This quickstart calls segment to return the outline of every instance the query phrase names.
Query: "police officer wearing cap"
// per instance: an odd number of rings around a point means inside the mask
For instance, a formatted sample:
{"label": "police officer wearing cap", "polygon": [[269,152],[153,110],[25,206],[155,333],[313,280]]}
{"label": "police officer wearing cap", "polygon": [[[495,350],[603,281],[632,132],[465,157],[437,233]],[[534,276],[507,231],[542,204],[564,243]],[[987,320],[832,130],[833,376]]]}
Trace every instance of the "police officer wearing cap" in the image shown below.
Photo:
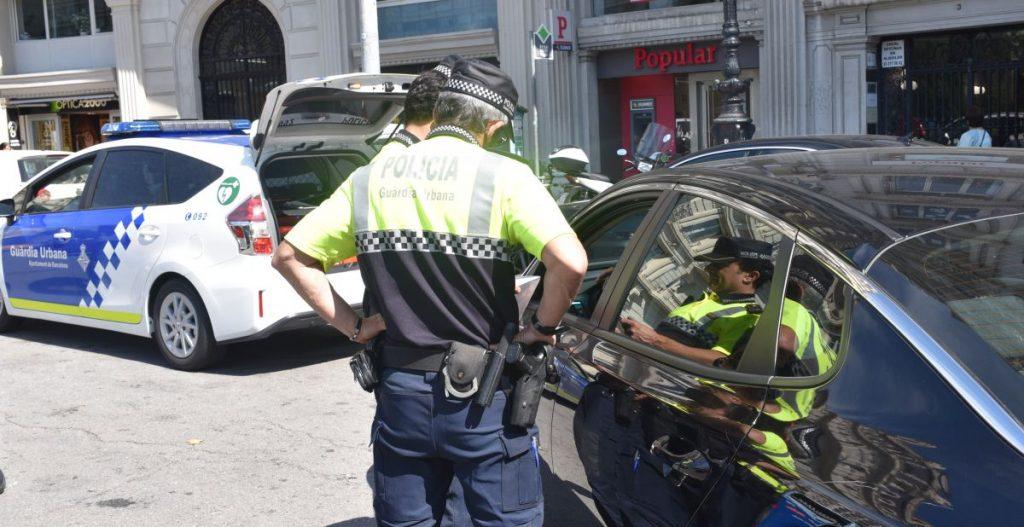
{"label": "police officer wearing cap", "polygon": [[734,351],[757,322],[761,309],[754,292],[764,282],[772,278],[772,245],[766,242],[740,237],[720,237],[710,253],[695,257],[697,261],[707,262],[710,290],[700,299],[683,305],[671,311],[656,329],[629,317],[621,318],[622,329],[631,338],[704,364],[712,365],[719,364]]}
{"label": "police officer wearing cap", "polygon": [[[535,318],[514,337],[524,343],[554,343],[554,330],[579,287],[587,265],[587,255],[551,197],[526,165],[484,149],[509,127],[518,97],[510,77],[493,65],[474,59],[457,62],[434,110],[435,127],[426,140],[408,147],[406,151],[355,171],[334,197],[304,218],[286,237],[274,257],[274,265],[325,320],[360,344],[380,335],[376,417],[373,424],[375,509],[378,525],[435,525],[440,521],[452,478],[461,481],[468,511],[477,526],[539,525],[542,515],[537,429],[506,426],[508,393],[499,390],[489,406],[482,406],[447,390],[452,379],[440,373],[454,349],[489,349],[498,343],[507,324],[517,322],[512,255],[518,245],[541,260],[546,268],[542,298]],[[325,266],[357,254],[361,273],[378,315],[363,319],[331,289],[323,271]]]}
{"label": "police officer wearing cap", "polygon": [[433,110],[440,92],[447,82],[451,74],[451,68],[460,58],[456,55],[449,55],[432,69],[422,73],[413,80],[406,95],[403,111],[403,128],[395,133],[382,148],[372,162],[394,154],[404,152],[405,148],[426,138],[433,125]]}

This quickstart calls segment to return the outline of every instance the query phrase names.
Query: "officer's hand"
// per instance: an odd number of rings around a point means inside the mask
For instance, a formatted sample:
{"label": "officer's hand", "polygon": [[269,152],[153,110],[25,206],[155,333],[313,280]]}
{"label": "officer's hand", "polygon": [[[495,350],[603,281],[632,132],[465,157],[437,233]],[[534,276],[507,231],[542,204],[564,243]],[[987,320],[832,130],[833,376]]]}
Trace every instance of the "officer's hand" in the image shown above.
{"label": "officer's hand", "polygon": [[363,319],[362,325],[358,336],[353,340],[360,344],[365,344],[381,333],[386,330],[386,324],[383,318],[379,313]]}
{"label": "officer's hand", "polygon": [[555,345],[555,336],[548,336],[540,333],[530,324],[523,329],[515,336],[514,341],[523,343],[529,345],[536,343],[551,345]]}
{"label": "officer's hand", "polygon": [[656,347],[661,343],[661,336],[650,326],[644,323],[628,317],[622,317],[620,320],[626,335],[637,341]]}

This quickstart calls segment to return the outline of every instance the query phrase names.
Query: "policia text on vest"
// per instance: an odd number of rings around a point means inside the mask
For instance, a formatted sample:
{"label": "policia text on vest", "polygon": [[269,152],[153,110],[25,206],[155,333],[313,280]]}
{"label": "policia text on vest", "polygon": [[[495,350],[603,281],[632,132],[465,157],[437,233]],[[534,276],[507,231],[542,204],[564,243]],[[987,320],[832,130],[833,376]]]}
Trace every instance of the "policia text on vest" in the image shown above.
{"label": "policia text on vest", "polygon": [[[449,348],[486,350],[498,343],[507,324],[519,324],[514,292],[513,250],[517,245],[541,259],[547,270],[537,319],[513,337],[527,344],[555,342],[552,333],[576,292],[586,269],[586,254],[549,194],[525,165],[480,148],[510,122],[518,96],[509,77],[492,65],[478,61],[457,62],[434,110],[434,129],[428,138],[355,171],[335,194],[292,229],[275,256],[275,265],[317,312],[357,343],[379,336],[377,414],[371,428],[374,452],[374,507],[379,525],[439,524],[454,479],[460,484],[460,498],[473,522],[482,525],[535,525],[543,518],[536,428],[509,427],[504,420],[513,377],[504,375],[490,405],[484,408],[462,397],[471,387],[448,396],[442,374]],[[375,314],[361,322],[350,306],[332,292],[323,274],[324,268],[356,254],[367,291],[363,312]]]}

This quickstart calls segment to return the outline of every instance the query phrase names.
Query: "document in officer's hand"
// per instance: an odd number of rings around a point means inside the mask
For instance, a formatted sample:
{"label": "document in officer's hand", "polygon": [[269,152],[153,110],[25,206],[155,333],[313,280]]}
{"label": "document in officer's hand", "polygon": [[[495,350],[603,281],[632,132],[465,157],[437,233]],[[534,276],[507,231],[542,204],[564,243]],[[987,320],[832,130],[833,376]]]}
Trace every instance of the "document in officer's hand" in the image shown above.
{"label": "document in officer's hand", "polygon": [[518,309],[518,314],[521,321],[523,315],[540,282],[541,276],[530,276],[516,275],[516,298]]}

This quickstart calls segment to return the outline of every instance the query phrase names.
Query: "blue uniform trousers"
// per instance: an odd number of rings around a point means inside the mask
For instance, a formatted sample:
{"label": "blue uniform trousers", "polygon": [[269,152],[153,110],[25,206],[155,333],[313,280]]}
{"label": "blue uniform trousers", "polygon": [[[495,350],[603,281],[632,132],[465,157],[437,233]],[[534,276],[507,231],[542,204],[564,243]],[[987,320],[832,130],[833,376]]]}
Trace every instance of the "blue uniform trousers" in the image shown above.
{"label": "blue uniform trousers", "polygon": [[433,526],[441,523],[453,478],[458,480],[466,510],[475,526],[541,526],[543,515],[540,468],[536,427],[528,431],[505,427],[507,399],[504,392],[498,391],[490,408],[480,408],[469,400],[449,399],[444,394],[443,379],[438,373],[391,369],[384,369],[377,392],[377,412],[372,431],[374,460],[374,508],[379,526]]}

